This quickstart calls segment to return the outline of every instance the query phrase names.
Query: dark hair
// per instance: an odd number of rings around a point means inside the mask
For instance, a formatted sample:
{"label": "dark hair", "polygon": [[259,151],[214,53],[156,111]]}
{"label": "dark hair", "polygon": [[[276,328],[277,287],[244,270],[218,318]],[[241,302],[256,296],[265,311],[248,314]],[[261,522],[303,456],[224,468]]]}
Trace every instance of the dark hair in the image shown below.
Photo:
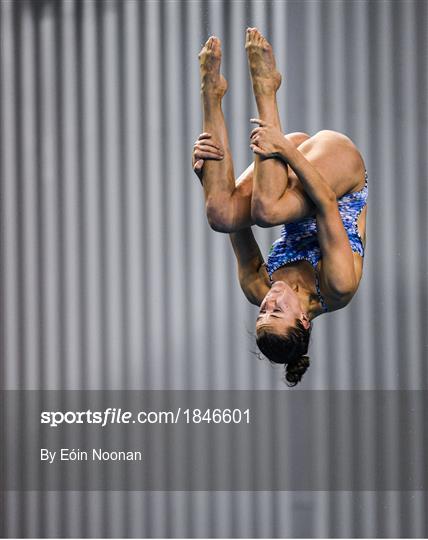
{"label": "dark hair", "polygon": [[287,385],[291,387],[297,385],[306,371],[310,364],[309,358],[306,354],[308,349],[311,330],[311,326],[307,330],[300,319],[296,319],[296,326],[289,329],[286,335],[280,335],[270,332],[263,328],[258,333],[256,340],[258,346],[261,352],[272,362],[285,365],[285,380]]}

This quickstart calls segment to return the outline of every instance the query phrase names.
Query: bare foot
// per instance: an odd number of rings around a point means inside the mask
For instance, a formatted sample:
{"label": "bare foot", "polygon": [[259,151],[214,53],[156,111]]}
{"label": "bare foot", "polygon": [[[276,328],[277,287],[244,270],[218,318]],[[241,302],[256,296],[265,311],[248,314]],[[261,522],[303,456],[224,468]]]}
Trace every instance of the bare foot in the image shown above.
{"label": "bare foot", "polygon": [[220,74],[221,52],[221,43],[218,37],[211,36],[202,48],[198,56],[200,64],[201,90],[206,95],[222,98],[226,92],[227,88],[227,82],[224,77]]}
{"label": "bare foot", "polygon": [[254,92],[256,94],[271,94],[276,92],[280,86],[281,82],[281,74],[277,71],[272,47],[259,31],[257,28],[248,28],[246,32],[246,41],[245,46],[247,53]]}

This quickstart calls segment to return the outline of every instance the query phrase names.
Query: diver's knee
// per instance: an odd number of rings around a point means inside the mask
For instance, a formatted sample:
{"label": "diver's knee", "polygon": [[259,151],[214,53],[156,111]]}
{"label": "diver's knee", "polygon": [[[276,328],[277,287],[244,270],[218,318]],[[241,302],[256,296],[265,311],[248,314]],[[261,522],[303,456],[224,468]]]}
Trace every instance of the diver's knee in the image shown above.
{"label": "diver's knee", "polygon": [[213,230],[217,232],[228,233],[234,232],[233,225],[234,227],[233,221],[230,210],[230,204],[226,201],[209,199],[206,203],[206,213],[209,225]]}
{"label": "diver's knee", "polygon": [[251,218],[252,222],[260,227],[264,228],[268,228],[274,226],[274,218],[272,210],[272,205],[271,201],[264,201],[260,198],[256,198],[253,196],[251,204]]}

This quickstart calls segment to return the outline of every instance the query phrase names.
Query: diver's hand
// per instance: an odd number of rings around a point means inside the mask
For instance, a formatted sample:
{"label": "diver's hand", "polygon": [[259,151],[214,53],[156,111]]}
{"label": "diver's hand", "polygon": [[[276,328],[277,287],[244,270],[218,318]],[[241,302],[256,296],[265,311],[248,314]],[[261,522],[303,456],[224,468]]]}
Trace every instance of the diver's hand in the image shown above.
{"label": "diver's hand", "polygon": [[285,138],[283,133],[277,128],[260,119],[251,119],[250,122],[259,124],[259,127],[253,129],[250,136],[251,143],[250,147],[253,152],[264,158],[280,158],[286,160],[287,156],[288,145],[293,145]]}
{"label": "diver's hand", "polygon": [[192,166],[194,171],[200,180],[202,181],[202,171],[205,159],[221,161],[224,157],[224,152],[222,146],[213,138],[211,134],[205,132],[200,134],[193,147],[192,160]]}

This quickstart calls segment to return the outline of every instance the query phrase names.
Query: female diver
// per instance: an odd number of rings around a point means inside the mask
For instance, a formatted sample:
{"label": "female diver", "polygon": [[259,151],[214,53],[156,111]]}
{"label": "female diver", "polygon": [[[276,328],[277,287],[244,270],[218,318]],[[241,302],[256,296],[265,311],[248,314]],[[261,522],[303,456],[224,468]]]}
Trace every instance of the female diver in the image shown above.
{"label": "female diver", "polygon": [[[241,287],[248,301],[261,307],[256,322],[256,338],[259,349],[272,362],[285,364],[285,378],[288,385],[296,386],[309,365],[307,352],[313,319],[319,315],[345,307],[357,290],[362,274],[365,239],[367,175],[361,155],[350,139],[344,135],[333,131],[321,131],[312,137],[304,133],[282,134],[276,99],[276,93],[281,83],[281,75],[276,69],[272,47],[255,27],[246,30],[246,48],[252,82],[259,118],[250,121],[259,124],[251,133],[250,146],[255,155],[254,161],[235,182],[233,165],[221,103],[228,86],[220,71],[221,54],[220,39],[210,36],[199,54],[203,113],[203,132],[194,145],[192,165],[203,186],[207,218],[214,231],[229,233],[238,266],[238,275]],[[251,230],[251,226],[271,227],[283,224],[280,238],[272,244],[266,264]]]}

